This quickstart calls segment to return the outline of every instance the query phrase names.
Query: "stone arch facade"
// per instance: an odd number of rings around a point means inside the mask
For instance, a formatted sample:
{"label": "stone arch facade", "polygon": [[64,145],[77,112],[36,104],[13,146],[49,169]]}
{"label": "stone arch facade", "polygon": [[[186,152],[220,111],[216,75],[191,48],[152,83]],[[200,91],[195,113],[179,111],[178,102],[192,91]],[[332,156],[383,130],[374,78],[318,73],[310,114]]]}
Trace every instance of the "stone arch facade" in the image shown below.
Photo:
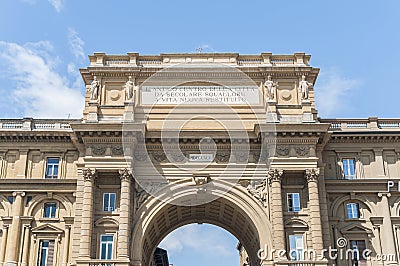
{"label": "stone arch facade", "polygon": [[[173,202],[164,201],[151,197],[140,208],[134,222],[135,226],[132,232],[132,240],[131,253],[135,262],[139,265],[145,266],[149,265],[149,259],[159,243],[172,231],[184,225],[192,223],[209,223],[220,227],[230,232],[240,241],[251,256],[250,257],[250,262],[257,266],[260,262],[257,256],[258,250],[268,248],[272,248],[272,232],[270,224],[264,209],[247,192],[242,186],[235,186],[226,193],[224,181],[215,181],[217,189],[212,193],[221,196],[212,202],[194,206],[181,206],[173,204]],[[195,200],[198,192],[194,189],[190,192],[186,191],[178,195],[174,195],[174,200],[184,200],[186,201]],[[172,184],[164,189],[168,190],[175,186],[181,186],[189,181],[185,181]],[[162,195],[162,190],[157,194]]]}
{"label": "stone arch facade", "polygon": [[376,215],[377,212],[376,211],[373,205],[369,202],[367,198],[358,195],[352,196],[346,195],[348,196],[343,196],[338,198],[333,202],[331,207],[330,210],[330,215],[333,217],[337,217],[339,210],[343,203],[344,203],[347,201],[353,201],[358,202],[367,206],[368,211],[372,214],[370,215]]}
{"label": "stone arch facade", "polygon": [[50,198],[45,195],[39,195],[39,196],[34,197],[32,202],[29,206],[25,211],[27,216],[34,216],[35,212],[37,212],[37,210],[41,208],[41,204],[44,202],[49,201],[57,201],[65,210],[67,216],[70,216],[72,213],[72,203],[65,197],[61,195],[54,195]]}

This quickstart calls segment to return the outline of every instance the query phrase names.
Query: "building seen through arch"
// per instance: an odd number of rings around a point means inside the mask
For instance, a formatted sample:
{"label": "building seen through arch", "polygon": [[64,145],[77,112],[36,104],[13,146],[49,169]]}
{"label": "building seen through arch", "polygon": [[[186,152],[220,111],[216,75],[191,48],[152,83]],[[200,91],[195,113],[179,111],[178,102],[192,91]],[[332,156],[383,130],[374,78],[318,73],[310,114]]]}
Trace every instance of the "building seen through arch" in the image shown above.
{"label": "building seen through arch", "polygon": [[86,89],[82,119],[0,119],[0,265],[81,266],[109,265],[118,266],[168,265],[167,251],[158,248],[159,243],[172,231],[189,223],[209,223],[225,229],[237,238],[241,265],[400,265],[400,119],[386,119],[374,117],[358,119],[319,119],[314,94],[319,69],[310,65],[310,55],[298,52],[290,55],[219,53],[141,55],[137,53],[114,55],[95,53],[89,56],[90,66],[80,70]]}

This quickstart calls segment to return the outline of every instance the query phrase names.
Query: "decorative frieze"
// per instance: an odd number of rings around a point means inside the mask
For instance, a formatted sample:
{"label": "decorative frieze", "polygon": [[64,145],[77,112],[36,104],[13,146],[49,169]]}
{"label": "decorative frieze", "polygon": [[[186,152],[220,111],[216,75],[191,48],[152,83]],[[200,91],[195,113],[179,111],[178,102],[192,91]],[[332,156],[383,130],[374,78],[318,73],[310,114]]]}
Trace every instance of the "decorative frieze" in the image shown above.
{"label": "decorative frieze", "polygon": [[225,163],[229,161],[230,155],[230,151],[228,150],[220,150],[222,151],[218,151],[215,157],[216,161],[216,162],[221,163]]}
{"label": "decorative frieze", "polygon": [[138,161],[145,161],[149,159],[149,157],[147,151],[148,150],[142,149],[135,149],[134,154],[134,159]]}
{"label": "decorative frieze", "polygon": [[296,152],[296,155],[300,157],[304,157],[309,156],[310,150],[310,146],[304,145],[297,145],[299,146],[295,146],[294,148]]}
{"label": "decorative frieze", "polygon": [[118,144],[113,144],[115,145],[111,145],[111,151],[112,155],[117,156],[123,156],[124,154],[123,146]]}
{"label": "decorative frieze", "polygon": [[112,145],[104,144],[91,144],[93,145],[88,145],[87,148],[91,150],[88,153],[88,155],[91,155],[97,157],[105,156],[109,155],[116,156],[123,156],[124,154],[124,150],[122,145],[120,144],[110,144]]}
{"label": "decorative frieze", "polygon": [[277,155],[282,156],[288,156],[290,151],[290,146],[288,145],[277,145],[276,147],[276,151]]}
{"label": "decorative frieze", "polygon": [[98,156],[104,156],[106,152],[107,146],[107,145],[102,144],[98,144],[96,145],[91,145],[89,146],[91,149],[93,155]]}

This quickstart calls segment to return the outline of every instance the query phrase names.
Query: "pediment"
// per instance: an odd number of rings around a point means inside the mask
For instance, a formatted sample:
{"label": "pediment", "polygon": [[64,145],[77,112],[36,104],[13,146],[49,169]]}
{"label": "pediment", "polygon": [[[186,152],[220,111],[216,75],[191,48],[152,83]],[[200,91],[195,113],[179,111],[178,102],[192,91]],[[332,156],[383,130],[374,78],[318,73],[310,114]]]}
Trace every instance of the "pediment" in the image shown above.
{"label": "pediment", "polygon": [[285,222],[285,227],[296,228],[300,229],[300,228],[305,230],[308,229],[308,226],[306,222],[298,218],[290,218],[292,219],[287,219]]}
{"label": "pediment", "polygon": [[49,224],[44,224],[32,229],[32,233],[37,234],[60,234],[64,232],[63,230],[53,225]]}
{"label": "pediment", "polygon": [[345,227],[340,230],[342,234],[361,234],[359,233],[366,234],[371,234],[372,232],[370,229],[362,225],[358,224],[351,224]]}
{"label": "pediment", "polygon": [[118,227],[119,225],[118,221],[111,217],[103,217],[95,221],[95,226],[114,227]]}

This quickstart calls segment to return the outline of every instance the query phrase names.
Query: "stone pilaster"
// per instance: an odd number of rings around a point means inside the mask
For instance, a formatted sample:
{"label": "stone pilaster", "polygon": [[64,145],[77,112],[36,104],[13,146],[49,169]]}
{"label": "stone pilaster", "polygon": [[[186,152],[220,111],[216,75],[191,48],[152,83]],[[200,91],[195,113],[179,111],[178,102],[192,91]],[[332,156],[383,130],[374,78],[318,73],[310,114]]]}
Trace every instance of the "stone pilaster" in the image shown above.
{"label": "stone pilaster", "polygon": [[331,238],[329,224],[329,215],[327,201],[327,194],[325,185],[324,172],[324,167],[320,167],[320,171],[318,185],[319,189],[320,193],[319,192],[321,217],[323,234],[323,239],[324,247],[327,248],[330,246],[331,242]]}
{"label": "stone pilaster", "polygon": [[64,266],[66,266],[68,263],[69,247],[70,239],[71,225],[66,225],[64,230],[65,234],[63,246],[62,263],[61,265]]}
{"label": "stone pilaster", "polygon": [[118,237],[118,252],[117,256],[119,260],[120,259],[129,258],[129,251],[130,225],[131,207],[132,209],[131,202],[131,198],[132,174],[130,170],[125,168],[120,170],[119,171],[121,182],[120,208],[119,234]]}
{"label": "stone pilaster", "polygon": [[[396,254],[396,250],[395,246],[393,226],[392,226],[390,210],[390,206],[388,200],[388,198],[392,195],[389,193],[378,193],[378,196],[381,198],[380,207],[383,217],[382,229],[381,230],[382,235],[381,237],[383,241],[382,242],[382,253],[386,255],[391,255]],[[385,265],[398,265],[396,260],[392,261],[387,261]],[[388,256],[388,258],[392,258],[392,256]]]}
{"label": "stone pilaster", "polygon": [[24,225],[24,238],[23,247],[22,262],[21,266],[25,266],[29,264],[30,244],[31,227],[28,223],[28,225]]}
{"label": "stone pilaster", "polygon": [[285,245],[285,235],[283,219],[282,197],[281,184],[282,174],[283,176],[283,170],[274,169],[269,171],[267,175],[268,182],[271,187],[272,211],[272,215],[273,237],[274,249],[279,250],[286,250]]}
{"label": "stone pilaster", "polygon": [[7,242],[7,238],[9,229],[9,225],[8,224],[4,224],[6,225],[3,225],[2,234],[2,239],[0,249],[0,265],[3,265],[5,257],[6,248]]}
{"label": "stone pilaster", "polygon": [[309,207],[310,223],[310,227],[312,238],[313,249],[317,252],[323,249],[323,241],[322,230],[321,215],[319,197],[318,181],[319,173],[319,168],[312,169],[305,169],[305,175],[307,182],[308,186],[309,198]]}
{"label": "stone pilaster", "polygon": [[25,192],[13,192],[14,201],[12,205],[12,223],[9,230],[7,243],[6,248],[5,261],[4,266],[15,266],[17,265],[19,246],[20,246],[21,232],[21,217],[23,210],[23,197],[25,196]]}
{"label": "stone pilaster", "polygon": [[[5,178],[6,174],[6,163],[7,163],[5,159],[5,152],[0,152],[0,179]],[[1,256],[0,259],[1,261]]]}
{"label": "stone pilaster", "polygon": [[85,168],[87,169],[83,169],[84,185],[83,205],[82,212],[81,232],[80,247],[80,259],[90,259],[91,253],[91,241],[93,229],[93,212],[94,190],[94,184],[97,173],[95,169]]}

